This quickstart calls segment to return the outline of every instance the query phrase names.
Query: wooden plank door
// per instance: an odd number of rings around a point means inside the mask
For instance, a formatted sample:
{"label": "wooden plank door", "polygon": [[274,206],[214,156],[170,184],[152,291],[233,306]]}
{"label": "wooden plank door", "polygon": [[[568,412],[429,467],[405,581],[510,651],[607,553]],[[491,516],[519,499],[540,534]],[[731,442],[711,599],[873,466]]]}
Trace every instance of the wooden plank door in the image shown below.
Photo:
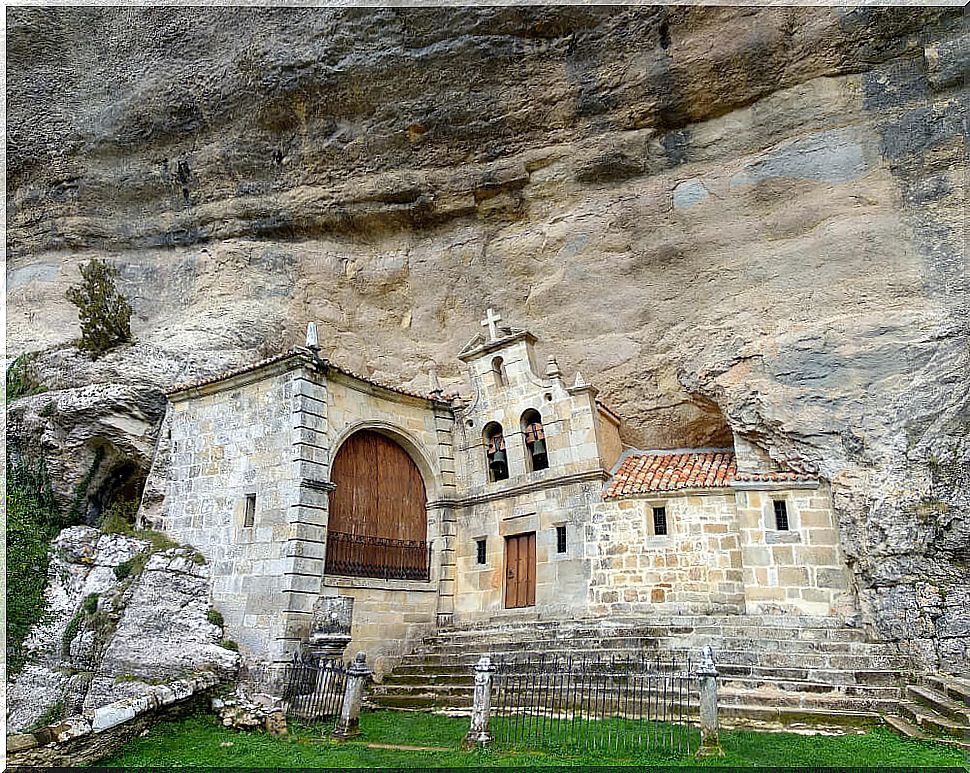
{"label": "wooden plank door", "polygon": [[536,533],[530,533],[506,537],[506,608],[516,608],[533,606],[535,602],[536,574]]}

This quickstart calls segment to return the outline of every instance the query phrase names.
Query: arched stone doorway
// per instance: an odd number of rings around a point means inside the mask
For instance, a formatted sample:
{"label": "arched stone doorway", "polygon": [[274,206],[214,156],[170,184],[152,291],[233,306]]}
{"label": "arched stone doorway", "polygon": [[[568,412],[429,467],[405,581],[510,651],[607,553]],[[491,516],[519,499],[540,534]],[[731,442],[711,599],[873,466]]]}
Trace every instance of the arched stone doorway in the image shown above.
{"label": "arched stone doorway", "polygon": [[331,482],[336,486],[330,494],[326,564],[326,573],[348,576],[425,580],[429,578],[430,557],[427,536],[426,489],[420,470],[404,448],[388,436],[371,430],[360,430],[349,437],[338,451],[331,466]]}

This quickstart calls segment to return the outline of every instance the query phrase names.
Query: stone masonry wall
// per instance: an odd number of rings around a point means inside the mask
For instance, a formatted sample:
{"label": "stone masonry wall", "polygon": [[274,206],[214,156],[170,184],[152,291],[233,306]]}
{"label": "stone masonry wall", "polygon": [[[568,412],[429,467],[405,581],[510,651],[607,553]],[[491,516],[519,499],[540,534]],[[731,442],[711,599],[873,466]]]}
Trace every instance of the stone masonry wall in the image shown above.
{"label": "stone masonry wall", "polygon": [[[242,386],[171,404],[171,460],[169,486],[164,507],[164,528],[176,540],[199,549],[212,566],[212,601],[225,619],[227,636],[238,642],[242,653],[268,653],[282,632],[280,612],[284,579],[286,542],[289,535],[288,508],[297,499],[293,465],[293,429],[290,412],[294,373],[281,373]],[[252,527],[244,527],[246,495],[256,494],[255,520]]]}
{"label": "stone masonry wall", "polygon": [[[740,613],[744,611],[740,542],[732,492],[717,492],[602,502],[594,507],[592,520],[587,530],[587,551],[591,564],[591,611],[595,614],[624,614],[657,611],[677,613]],[[652,506],[665,506],[667,515],[668,535],[654,535]]]}
{"label": "stone masonry wall", "polygon": [[[831,496],[826,485],[811,489],[777,488],[770,490],[736,490],[736,497],[743,563],[746,607],[749,613],[797,612],[816,615],[851,614],[855,612],[850,575],[839,544],[839,533],[834,519]],[[776,530],[772,501],[780,499],[786,501],[790,530]]]}
{"label": "stone masonry wall", "polygon": [[[554,616],[567,616],[585,613],[588,606],[589,566],[584,555],[584,536],[592,502],[599,498],[599,486],[594,483],[575,483],[545,488],[462,507],[458,512],[456,557],[458,578],[455,613],[455,622],[466,623],[498,614],[534,614]],[[518,611],[505,609],[505,537],[536,532],[536,605]],[[566,526],[566,553],[557,553],[557,526]],[[486,564],[478,564],[476,541],[486,540]]]}

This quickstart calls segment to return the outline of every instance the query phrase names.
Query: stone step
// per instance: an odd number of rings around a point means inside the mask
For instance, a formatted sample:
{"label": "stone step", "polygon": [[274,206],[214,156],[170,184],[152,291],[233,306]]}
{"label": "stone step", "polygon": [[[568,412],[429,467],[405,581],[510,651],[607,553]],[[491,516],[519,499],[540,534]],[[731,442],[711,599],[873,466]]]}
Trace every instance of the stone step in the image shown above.
{"label": "stone step", "polygon": [[754,720],[760,723],[767,722],[786,725],[801,724],[820,727],[866,726],[878,724],[881,716],[876,712],[823,708],[799,708],[758,704],[752,705],[739,704],[728,706],[719,706],[719,717],[722,715],[736,726],[744,726],[743,720]]}
{"label": "stone step", "polygon": [[[826,685],[853,685],[885,687],[898,689],[902,687],[905,675],[896,670],[874,669],[858,669],[848,670],[728,664],[724,662],[718,666],[723,679],[736,679],[781,680],[816,683]],[[394,669],[393,674],[402,676],[413,675],[458,674],[470,676],[477,657],[471,656],[459,659],[451,658],[444,661],[437,660],[433,662],[422,658],[411,660],[411,656],[406,656],[403,662]]]}
{"label": "stone step", "polygon": [[749,641],[769,638],[774,640],[835,641],[867,642],[864,630],[853,628],[796,628],[792,627],[776,628],[708,625],[678,628],[641,624],[636,626],[612,628],[594,627],[577,628],[564,625],[553,628],[534,629],[526,628],[505,628],[450,631],[446,630],[434,636],[423,637],[422,644],[478,642],[503,641],[512,640],[541,642],[568,639],[572,640],[635,636],[653,638],[670,638],[695,636],[745,640]]}
{"label": "stone step", "polygon": [[930,737],[918,727],[902,717],[888,714],[883,717],[885,723],[899,734],[910,738],[923,740]]}
{"label": "stone step", "polygon": [[726,689],[749,690],[771,690],[788,693],[804,693],[834,695],[842,695],[850,697],[868,697],[891,701],[900,701],[902,688],[895,686],[885,686],[861,684],[828,683],[822,682],[789,680],[768,678],[723,678],[719,680],[719,685]]}
{"label": "stone step", "polygon": [[[850,696],[843,694],[792,693],[773,690],[743,690],[724,688],[718,691],[719,708],[740,705],[759,705],[793,709],[800,708],[882,712],[895,711],[897,703],[896,699]],[[435,705],[447,706],[456,698],[459,706],[468,705],[474,692],[474,684],[439,683],[415,685],[373,685],[370,691],[370,700],[379,702],[386,697],[405,699],[433,698]],[[571,694],[587,701],[605,700],[612,706],[617,693],[612,690],[597,690],[579,689]],[[653,701],[671,695],[662,690],[648,689],[642,691],[638,700]],[[698,693],[695,688],[676,694],[677,702],[690,698],[690,706],[697,710]],[[529,699],[532,705],[540,706],[544,704],[555,706],[555,699],[546,699],[540,691]],[[624,704],[621,699],[616,702],[622,710]]]}
{"label": "stone step", "polygon": [[615,616],[607,618],[568,618],[544,619],[528,618],[518,613],[495,615],[488,619],[468,624],[459,624],[442,628],[441,633],[503,628],[534,629],[568,627],[607,628],[627,626],[659,625],[684,628],[717,625],[740,625],[752,628],[780,627],[785,628],[853,628],[841,617],[800,615],[669,615],[631,616]]}
{"label": "stone step", "polygon": [[955,700],[943,693],[929,687],[918,685],[909,685],[906,689],[906,697],[932,710],[937,713],[950,719],[967,728],[970,734],[970,709],[964,702]]}
{"label": "stone step", "polygon": [[910,700],[902,700],[899,705],[901,716],[911,723],[916,725],[922,730],[932,735],[939,734],[946,735],[958,739],[970,739],[970,728],[959,722],[942,715],[920,703]]}
{"label": "stone step", "polygon": [[920,676],[920,683],[937,691],[958,702],[963,703],[965,707],[970,708],[970,680],[958,677],[941,675],[926,674]]}
{"label": "stone step", "polygon": [[813,653],[860,655],[897,655],[893,647],[877,643],[818,640],[813,641],[760,639],[752,641],[728,640],[711,637],[694,637],[684,640],[643,637],[615,637],[607,639],[559,639],[542,642],[503,641],[458,643],[448,642],[419,646],[413,653],[420,655],[461,655],[474,651],[495,655],[508,652],[537,652],[554,650],[577,653],[610,653],[616,651],[633,651],[651,653],[661,653],[686,649],[697,650],[710,645],[717,656],[720,651],[741,649],[760,652]]}
{"label": "stone step", "polygon": [[[714,653],[718,666],[770,666],[815,669],[849,670],[890,669],[907,670],[910,661],[904,656],[879,652],[865,655],[811,652],[807,653],[775,652],[765,652],[749,649],[739,650],[724,650]],[[480,650],[449,653],[413,653],[404,657],[401,662],[404,666],[425,663],[429,665],[448,664],[472,665],[483,654]],[[681,659],[699,660],[702,653],[698,650],[664,650]],[[547,657],[562,657],[575,656],[577,651],[563,648],[544,652]],[[640,649],[615,649],[608,652],[617,656],[635,657],[642,653]],[[511,649],[500,653],[493,651],[492,655],[512,653],[517,650]]]}

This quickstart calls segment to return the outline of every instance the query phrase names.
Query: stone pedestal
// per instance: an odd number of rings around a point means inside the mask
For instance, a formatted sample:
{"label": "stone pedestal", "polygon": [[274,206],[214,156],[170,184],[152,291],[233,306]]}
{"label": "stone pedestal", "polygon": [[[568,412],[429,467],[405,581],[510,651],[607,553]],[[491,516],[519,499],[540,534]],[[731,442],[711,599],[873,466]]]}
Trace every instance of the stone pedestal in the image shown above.
{"label": "stone pedestal", "polygon": [[704,659],[695,673],[700,679],[700,708],[701,742],[697,752],[697,757],[716,756],[725,756],[719,741],[717,692],[717,681],[718,673],[713,657],[711,646],[705,646],[704,651]]}
{"label": "stone pedestal", "polygon": [[318,662],[325,660],[340,659],[351,640],[351,632],[354,598],[347,596],[326,596],[320,598],[314,603],[309,636],[306,649]]}
{"label": "stone pedestal", "polygon": [[347,672],[346,686],[340,716],[332,735],[334,739],[345,740],[359,735],[359,717],[363,694],[367,681],[372,673],[366,664],[366,656],[364,652],[358,652]]}
{"label": "stone pedestal", "polygon": [[475,682],[470,729],[463,740],[462,747],[468,749],[487,745],[491,740],[489,729],[491,686],[492,673],[496,670],[488,656],[482,656],[474,666],[475,676]]}

